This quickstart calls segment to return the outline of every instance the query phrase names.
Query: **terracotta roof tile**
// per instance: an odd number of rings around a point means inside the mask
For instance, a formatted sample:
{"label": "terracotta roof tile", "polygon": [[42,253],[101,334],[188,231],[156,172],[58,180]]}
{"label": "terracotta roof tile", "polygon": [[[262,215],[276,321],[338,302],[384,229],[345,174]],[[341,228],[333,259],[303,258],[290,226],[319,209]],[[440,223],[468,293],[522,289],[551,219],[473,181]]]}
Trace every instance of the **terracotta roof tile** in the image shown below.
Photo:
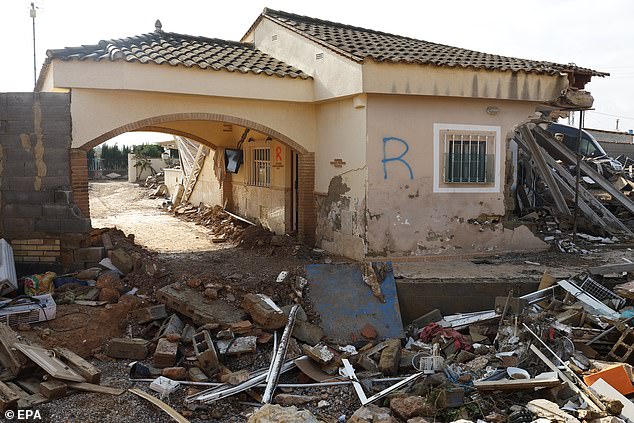
{"label": "terracotta roof tile", "polygon": [[306,79],[311,78],[301,70],[274,58],[255,48],[253,44],[191,36],[157,30],[155,32],[127,38],[108,40],[103,40],[95,45],[87,45],[47,51],[48,60],[55,59],[66,60],[92,60],[99,61],[103,60],[161,64],[167,64],[174,66],[196,67],[203,69],[225,70],[233,72],[273,75],[280,77],[286,77]]}
{"label": "terracotta roof tile", "polygon": [[472,68],[506,71],[522,71],[534,73],[556,74],[560,72],[575,72],[597,76],[606,76],[610,74],[576,66],[572,64],[559,64],[551,62],[530,60],[484,53],[425,41],[303,16],[266,8],[262,15],[341,54],[360,62],[369,59],[379,62],[429,64],[438,66]]}

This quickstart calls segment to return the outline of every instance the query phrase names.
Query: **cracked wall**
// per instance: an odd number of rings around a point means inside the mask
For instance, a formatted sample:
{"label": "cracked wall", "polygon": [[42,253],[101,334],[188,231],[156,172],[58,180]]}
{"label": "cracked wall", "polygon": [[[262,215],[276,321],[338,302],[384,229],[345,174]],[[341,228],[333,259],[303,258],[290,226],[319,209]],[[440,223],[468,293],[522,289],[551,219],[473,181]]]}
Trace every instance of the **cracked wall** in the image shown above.
{"label": "cracked wall", "polygon": [[[505,214],[505,174],[508,149],[507,135],[517,123],[525,120],[535,109],[536,104],[532,102],[397,96],[373,95],[368,97],[368,146],[367,255],[371,257],[399,257],[472,254],[543,249],[545,244],[532,235],[525,227],[510,229],[504,228],[499,217]],[[495,175],[501,182],[498,190],[489,187],[489,192],[468,192],[457,190],[446,192],[434,188],[434,174],[440,172],[445,162],[434,157],[434,124],[491,126],[500,128],[500,173]],[[499,114],[487,114],[486,109],[491,106],[499,108]]]}
{"label": "cracked wall", "polygon": [[367,178],[366,155],[366,111],[365,96],[359,96],[322,104],[318,107],[317,120],[319,147],[316,152],[315,196],[317,217],[316,236],[318,246],[332,253],[359,260],[365,258],[366,248],[366,200]]}

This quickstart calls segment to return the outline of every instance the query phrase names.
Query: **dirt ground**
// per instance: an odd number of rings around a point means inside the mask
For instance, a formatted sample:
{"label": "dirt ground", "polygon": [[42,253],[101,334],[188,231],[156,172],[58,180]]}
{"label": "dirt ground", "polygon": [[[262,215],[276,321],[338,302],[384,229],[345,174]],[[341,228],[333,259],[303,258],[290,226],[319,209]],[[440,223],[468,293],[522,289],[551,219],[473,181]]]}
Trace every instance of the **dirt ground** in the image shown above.
{"label": "dirt ground", "polygon": [[[243,293],[257,292],[269,295],[281,306],[293,303],[287,291],[274,281],[282,269],[301,275],[306,264],[317,262],[339,262],[345,259],[314,254],[311,248],[277,249],[268,245],[255,248],[236,247],[233,243],[214,244],[210,229],[175,217],[161,209],[162,199],[148,199],[149,190],[123,181],[90,183],[90,203],[93,228],[114,227],[134,236],[135,243],[144,247],[165,272],[165,276],[139,282],[140,293],[148,296],[142,300],[135,297],[102,307],[90,307],[74,305],[59,305],[56,319],[19,333],[47,347],[64,346],[86,357],[103,370],[102,384],[126,388],[135,386],[147,390],[147,383],[133,383],[128,380],[128,368],[125,360],[112,360],[103,355],[103,345],[113,337],[134,335],[126,320],[127,312],[142,302],[152,304],[154,291],[167,284],[199,278],[223,285],[222,298],[238,307]],[[394,266],[400,277],[418,278],[422,275],[432,278],[512,278],[518,275],[533,275],[536,279],[546,270],[559,277],[580,272],[589,266],[622,261],[623,257],[632,257],[631,248],[602,248],[589,255],[581,256],[552,252],[494,257],[478,264],[471,261],[444,263],[410,263]],[[94,394],[73,394],[41,406],[49,421],[80,422],[128,422],[138,421],[167,422],[171,420],[166,414],[129,392],[118,397]],[[238,403],[244,401],[253,403],[253,399],[244,394],[195,411],[189,410],[182,404],[186,388],[163,400],[189,418],[191,422],[244,422],[252,408]],[[332,404],[324,409],[308,408],[326,422],[334,422],[343,414],[349,416],[360,405],[351,385],[337,388],[311,390],[303,393],[321,396]],[[272,346],[266,345],[256,355],[225,363],[231,370],[252,369],[268,366]],[[306,312],[312,317],[309,303]]]}
{"label": "dirt ground", "polygon": [[164,199],[149,199],[148,190],[140,188],[135,184],[124,181],[104,181],[100,182],[92,181],[89,186],[91,220],[93,228],[116,227],[128,234],[134,234],[136,243],[154,251],[165,253],[176,253],[217,250],[225,247],[211,242],[210,232],[205,227],[193,225],[174,218],[160,208]]}

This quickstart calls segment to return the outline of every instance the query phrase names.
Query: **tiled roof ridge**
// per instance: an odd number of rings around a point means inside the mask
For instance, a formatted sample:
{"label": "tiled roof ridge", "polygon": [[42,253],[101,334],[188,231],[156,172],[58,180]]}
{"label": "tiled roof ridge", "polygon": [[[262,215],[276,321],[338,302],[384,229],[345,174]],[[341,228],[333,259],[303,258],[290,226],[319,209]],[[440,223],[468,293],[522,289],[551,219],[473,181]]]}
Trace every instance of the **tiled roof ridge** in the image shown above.
{"label": "tiled roof ridge", "polygon": [[[424,64],[453,67],[468,67],[514,71],[520,70],[528,72],[546,73],[567,72],[571,71],[598,76],[608,76],[609,73],[600,72],[592,69],[580,67],[573,63],[565,64],[542,60],[529,59],[490,53],[423,40],[410,37],[322,19],[276,10],[265,7],[260,17],[266,17],[288,29],[293,31],[338,53],[358,62],[362,62],[366,59],[371,59],[378,62],[388,61],[397,63]],[[417,54],[389,56],[385,51],[363,52],[351,50],[344,44],[339,44],[304,30],[301,25],[325,26],[334,30],[353,31],[361,34],[388,38],[390,43],[401,41],[417,45],[409,46],[409,52],[421,52],[419,57],[411,57]],[[489,61],[507,62],[501,65],[477,65],[473,63],[462,63],[458,60],[452,59],[442,63],[440,59],[432,60],[422,57],[427,50],[434,51],[443,50],[450,51],[461,56],[476,56],[484,58]]]}
{"label": "tiled roof ridge", "polygon": [[215,44],[233,45],[239,47],[247,48],[255,50],[255,45],[252,43],[228,40],[179,33],[163,31],[156,31],[127,37],[107,39],[103,39],[95,44],[84,44],[80,46],[66,47],[59,49],[49,49],[46,53],[48,57],[55,58],[62,53],[66,56],[75,52],[80,52],[92,48],[105,48],[111,44],[116,44],[119,42],[127,42],[140,40],[143,38],[149,40],[167,36],[175,39],[180,38],[192,41],[198,41],[209,42]]}
{"label": "tiled roof ridge", "polygon": [[438,43],[430,42],[423,40],[401,35],[386,32],[337,22],[317,18],[313,18],[305,15],[300,15],[288,12],[276,10],[269,8],[264,8],[263,15],[275,18],[274,14],[278,14],[290,18],[305,22],[318,23],[330,25],[341,28],[348,29],[357,30],[374,34],[400,38],[420,42],[424,42],[441,46],[455,48],[455,46],[451,46]]}

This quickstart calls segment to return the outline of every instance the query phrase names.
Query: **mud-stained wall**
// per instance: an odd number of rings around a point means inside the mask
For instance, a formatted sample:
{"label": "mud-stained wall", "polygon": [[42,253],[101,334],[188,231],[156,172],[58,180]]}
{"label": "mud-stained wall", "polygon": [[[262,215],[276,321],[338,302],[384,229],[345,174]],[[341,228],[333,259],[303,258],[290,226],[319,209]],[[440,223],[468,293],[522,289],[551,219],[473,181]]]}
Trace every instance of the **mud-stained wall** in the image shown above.
{"label": "mud-stained wall", "polygon": [[[544,244],[536,238],[525,227],[512,230],[503,228],[500,217],[505,214],[504,187],[508,142],[507,138],[514,125],[525,120],[534,111],[536,104],[530,102],[400,96],[368,95],[368,141],[367,146],[368,176],[367,227],[368,256],[383,257],[400,257],[418,255],[455,255],[512,250],[527,250],[543,248]],[[488,186],[480,192],[466,192],[464,184],[451,192],[438,192],[445,190],[442,186],[434,188],[434,173],[438,177],[444,165],[443,155],[434,150],[434,124],[461,125],[476,125],[480,127],[498,128],[500,147],[495,154],[498,161],[497,187]],[[495,115],[487,113],[488,107],[496,107],[498,111]]]}
{"label": "mud-stained wall", "polygon": [[357,96],[338,101],[321,104],[317,112],[318,148],[316,152],[316,202],[317,218],[316,237],[319,246],[333,253],[356,259],[362,259],[365,255],[365,218],[367,175],[366,160],[366,96]]}
{"label": "mud-stained wall", "polygon": [[70,98],[69,94],[0,93],[0,238],[19,239],[54,236],[62,234],[85,233],[90,230],[90,220],[84,217],[74,202],[71,189],[70,172],[71,121],[70,114]]}

